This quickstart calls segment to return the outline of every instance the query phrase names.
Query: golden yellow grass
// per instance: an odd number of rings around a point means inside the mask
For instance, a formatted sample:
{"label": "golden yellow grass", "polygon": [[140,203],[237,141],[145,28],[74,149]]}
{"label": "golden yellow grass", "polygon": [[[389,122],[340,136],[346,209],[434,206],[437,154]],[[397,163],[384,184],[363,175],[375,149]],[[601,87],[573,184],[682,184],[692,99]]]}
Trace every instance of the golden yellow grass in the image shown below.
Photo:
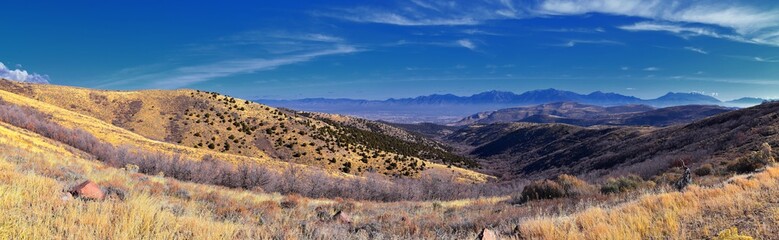
{"label": "golden yellow grass", "polygon": [[[169,138],[167,128],[171,127],[172,121],[168,119],[183,115],[179,101],[203,101],[219,112],[241,115],[242,119],[255,118],[267,122],[267,126],[285,125],[292,131],[283,133],[278,138],[308,144],[308,146],[294,145],[294,151],[308,153],[310,158],[316,152],[313,143],[323,144],[312,138],[296,134],[292,130],[302,130],[306,128],[302,121],[291,116],[277,119],[275,113],[277,109],[259,104],[248,104],[242,99],[235,99],[235,103],[225,104],[220,100],[210,98],[211,94],[187,89],[173,90],[111,91],[53,85],[27,84],[8,81],[0,79],[0,97],[15,104],[33,107],[45,113],[52,114],[57,122],[68,127],[86,130],[102,140],[115,145],[133,145],[147,150],[177,153],[195,159],[199,159],[207,155],[233,162],[256,162],[281,167],[287,166],[262,150],[250,145],[240,150],[234,146],[226,152],[207,149],[205,145],[198,148],[192,146],[207,141],[222,142],[228,140],[228,135],[234,134],[237,139],[246,139],[252,141],[253,136],[234,131],[226,134],[225,129],[230,123],[217,123],[213,126],[207,124],[190,122],[180,144],[170,141],[162,141]],[[385,171],[383,167],[377,167],[384,163],[383,159],[370,159],[368,164],[361,162],[362,157],[359,152],[336,148],[334,153],[321,156],[326,159],[336,157],[341,161],[350,162],[353,170],[359,168],[367,169],[372,168]],[[445,169],[463,181],[474,182],[485,182],[490,176],[466,169],[428,162],[414,157],[413,161],[424,162],[431,169]],[[316,161],[293,158],[293,162],[322,167],[339,176],[342,163],[328,164],[327,160]],[[128,120],[121,114],[130,108],[129,103],[137,101],[143,104]],[[322,127],[328,124],[317,120],[306,119],[313,126]],[[397,155],[392,153],[384,153],[386,159],[392,159]],[[246,110],[240,111],[227,109],[233,105]],[[206,137],[204,133],[211,133],[216,140]],[[182,116],[191,121],[195,121],[196,117]],[[193,133],[203,133],[203,137],[194,137]],[[193,106],[192,110],[201,115],[206,114],[200,112]],[[228,96],[218,95],[218,99],[224,99]],[[365,146],[355,146],[355,149],[361,149]],[[221,130],[219,134],[212,133]],[[394,174],[399,173],[386,170]]]}
{"label": "golden yellow grass", "polygon": [[715,188],[703,188],[693,185],[683,192],[672,192],[646,195],[635,201],[613,207],[594,206],[581,212],[566,216],[541,216],[521,224],[520,228],[523,236],[532,239],[683,239],[712,237],[722,230],[738,224],[744,234],[760,238],[773,239],[778,237],[779,219],[777,212],[779,205],[774,199],[779,196],[779,167],[769,167],[765,171],[751,175],[734,177],[731,182]]}
{"label": "golden yellow grass", "polygon": [[[279,209],[279,203],[288,199],[277,194],[270,194],[181,182],[167,178],[155,176],[140,177],[124,170],[107,167],[98,162],[82,158],[79,151],[41,137],[35,134],[12,126],[0,125],[0,213],[0,239],[265,239],[278,238],[282,239],[340,237],[352,236],[348,228],[318,220],[314,208],[321,206],[333,207],[343,201],[322,199],[300,199],[298,206],[291,209]],[[54,179],[64,169],[77,172],[101,185],[117,186],[128,190],[128,197],[125,201],[113,200],[99,201],[61,200],[64,190],[73,184]],[[170,195],[172,185],[193,195],[191,199],[183,199]],[[368,202],[355,204],[372,211],[388,205]],[[240,215],[248,211],[243,206],[268,206],[261,212],[249,211],[250,215]],[[301,223],[323,226],[319,232],[301,229]],[[235,218],[223,219],[225,215],[238,214]],[[405,203],[389,204],[402,209]],[[153,185],[161,189],[148,188]],[[372,217],[364,217],[367,222]]]}
{"label": "golden yellow grass", "polygon": [[[290,209],[279,208],[279,203],[293,198],[284,196],[180,182],[168,178],[149,176],[144,180],[135,174],[80,157],[82,153],[23,130],[0,124],[0,213],[0,239],[268,239],[275,238],[288,239],[369,238],[371,234],[317,219],[316,207],[326,207],[331,215],[335,209],[349,209],[355,222],[354,227],[375,226],[384,237],[392,239],[472,239],[482,227],[495,228],[504,238],[557,239],[684,239],[711,238],[724,229],[737,226],[742,234],[762,239],[775,238],[779,219],[779,206],[774,199],[779,199],[779,168],[771,167],[758,174],[734,177],[730,183],[711,188],[692,187],[683,193],[647,193],[633,201],[615,206],[593,206],[576,213],[562,216],[534,215],[541,211],[530,211],[536,206],[508,205],[502,197],[438,202],[400,202],[394,203],[356,202],[339,200],[294,198],[300,204]],[[71,169],[101,184],[126,188],[129,196],[125,201],[112,200],[102,201],[61,200],[62,192],[71,184],[54,178],[61,168]],[[192,194],[192,199],[184,199],[171,195],[172,189],[157,190],[148,186],[183,189]],[[269,206],[258,212],[246,211],[240,206]],[[235,218],[224,219],[225,215],[238,214]]]}

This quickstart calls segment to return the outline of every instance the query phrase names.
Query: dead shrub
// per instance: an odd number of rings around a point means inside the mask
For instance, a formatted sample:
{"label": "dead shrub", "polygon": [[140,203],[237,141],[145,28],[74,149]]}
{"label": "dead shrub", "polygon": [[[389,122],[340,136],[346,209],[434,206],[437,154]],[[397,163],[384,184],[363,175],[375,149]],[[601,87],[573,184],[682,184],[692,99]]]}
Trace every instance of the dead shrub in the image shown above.
{"label": "dead shrub", "polygon": [[541,181],[537,181],[525,186],[521,194],[518,198],[513,199],[513,203],[524,203],[532,200],[551,199],[560,198],[565,196],[565,191],[563,187],[558,183],[551,180],[545,180]]}
{"label": "dead shrub", "polygon": [[706,176],[711,174],[715,171],[714,170],[711,164],[705,163],[707,164],[704,164],[699,167],[694,171],[697,176]]}
{"label": "dead shrub", "polygon": [[646,182],[640,177],[636,175],[629,175],[627,176],[623,176],[616,178],[609,178],[601,187],[601,193],[606,194],[611,194],[622,193],[626,192],[633,191],[642,187],[646,187],[654,184]]}

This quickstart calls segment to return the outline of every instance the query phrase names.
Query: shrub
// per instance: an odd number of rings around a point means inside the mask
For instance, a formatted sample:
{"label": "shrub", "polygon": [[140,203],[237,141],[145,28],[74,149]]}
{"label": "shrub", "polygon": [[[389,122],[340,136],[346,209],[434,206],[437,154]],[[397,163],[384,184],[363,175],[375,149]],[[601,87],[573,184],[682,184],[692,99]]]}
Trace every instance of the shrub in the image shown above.
{"label": "shrub", "polygon": [[639,188],[648,184],[643,181],[640,176],[634,175],[629,175],[627,176],[622,176],[618,178],[609,178],[601,187],[601,193],[606,194],[610,194],[621,193],[635,190]]}
{"label": "shrub", "polygon": [[560,198],[565,196],[565,191],[563,187],[559,184],[551,180],[545,180],[541,181],[537,181],[525,186],[519,199],[515,199],[514,203],[522,203],[533,200],[547,199],[551,199]]}
{"label": "shrub", "polygon": [[763,143],[759,151],[754,151],[746,156],[739,158],[736,162],[729,165],[728,170],[740,173],[746,173],[754,171],[767,165],[775,162],[775,160],[772,153],[772,149],[770,145],[766,143]]}
{"label": "shrub", "polygon": [[554,181],[558,183],[563,189],[566,197],[574,197],[593,193],[595,189],[594,187],[585,181],[571,175],[563,174],[556,177]]}
{"label": "shrub", "polygon": [[[179,155],[172,155],[159,152],[150,152],[127,146],[117,147],[104,142],[87,132],[79,129],[69,129],[51,121],[49,116],[41,113],[32,108],[10,105],[0,99],[0,121],[35,132],[43,136],[93,155],[95,159],[113,167],[120,168],[131,164],[137,166],[138,173],[149,174],[157,174],[183,181],[234,188],[253,189],[262,189],[267,192],[277,192],[281,194],[297,194],[313,198],[332,198],[339,197],[362,200],[389,201],[410,200],[414,201],[435,200],[447,200],[504,195],[516,191],[516,187],[510,184],[468,184],[455,181],[450,175],[436,176],[429,171],[419,179],[399,178],[391,178],[378,174],[369,174],[362,178],[348,178],[336,177],[320,169],[308,168],[304,171],[292,167],[279,171],[257,164],[246,164],[237,165],[216,159],[207,155],[200,161],[184,159]],[[154,195],[162,194],[165,186],[152,181],[141,181],[135,186]],[[218,208],[225,207],[226,213],[237,212],[229,209],[230,203]],[[346,162],[343,167],[350,170],[351,164]],[[336,162],[336,158],[331,158],[330,162]],[[202,142],[194,146],[204,146]],[[236,211],[242,215],[245,211]]]}
{"label": "shrub", "polygon": [[699,176],[706,176],[712,174],[714,170],[711,164],[706,163],[706,164],[701,165],[700,167],[695,170],[695,174]]}

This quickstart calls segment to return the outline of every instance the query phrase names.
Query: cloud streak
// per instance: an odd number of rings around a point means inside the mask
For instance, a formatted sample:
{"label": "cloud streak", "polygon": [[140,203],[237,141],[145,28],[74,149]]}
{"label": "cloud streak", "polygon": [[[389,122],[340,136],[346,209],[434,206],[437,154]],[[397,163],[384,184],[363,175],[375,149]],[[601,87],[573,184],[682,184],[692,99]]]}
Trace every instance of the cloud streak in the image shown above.
{"label": "cloud streak", "polygon": [[461,46],[470,50],[476,50],[477,47],[476,46],[471,40],[466,39],[462,39],[455,42],[460,46]]}
{"label": "cloud streak", "polygon": [[0,62],[0,78],[16,81],[23,82],[32,83],[49,84],[49,75],[42,75],[34,73],[29,73],[25,70],[19,69],[10,69]]}
{"label": "cloud streak", "polygon": [[579,40],[573,39],[575,40],[570,40],[565,43],[561,44],[552,45],[552,46],[563,47],[574,47],[581,44],[602,45],[624,45],[624,43],[616,41],[608,40]]}
{"label": "cloud streak", "polygon": [[[394,10],[372,7],[362,7],[343,9],[314,13],[317,15],[361,23],[368,23],[404,26],[468,26],[484,24],[485,22],[497,20],[533,18],[552,16],[583,15],[594,13],[644,18],[646,22],[633,26],[622,26],[622,30],[637,31],[664,31],[681,34],[712,37],[743,42],[779,46],[779,10],[746,4],[742,2],[727,2],[707,0],[681,2],[672,0],[498,0],[488,0],[476,2],[466,1],[420,0],[400,3]],[[686,26],[690,24],[706,25],[706,27]],[[655,21],[654,26],[648,24]]]}
{"label": "cloud streak", "polygon": [[708,54],[708,52],[702,49],[693,47],[684,47],[685,50],[687,50],[698,53],[706,55]]}
{"label": "cloud streak", "polygon": [[157,87],[164,88],[176,88],[211,80],[241,74],[249,74],[262,71],[272,70],[282,66],[311,61],[317,58],[333,55],[350,54],[361,50],[347,45],[342,45],[335,48],[307,53],[273,58],[257,58],[225,61],[202,65],[182,67],[176,69],[170,72],[148,75],[143,78],[153,78],[163,76],[160,80],[153,84]]}

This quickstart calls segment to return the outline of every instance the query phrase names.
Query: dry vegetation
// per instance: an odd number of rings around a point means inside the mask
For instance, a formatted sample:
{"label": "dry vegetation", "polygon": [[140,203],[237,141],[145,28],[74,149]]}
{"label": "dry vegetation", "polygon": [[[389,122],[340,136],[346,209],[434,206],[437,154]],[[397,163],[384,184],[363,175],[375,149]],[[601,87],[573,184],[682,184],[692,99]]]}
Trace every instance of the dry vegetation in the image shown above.
{"label": "dry vegetation", "polygon": [[[209,154],[235,162],[265,162],[270,159],[315,166],[344,173],[360,175],[366,172],[375,172],[391,176],[398,175],[417,177],[427,168],[448,168],[465,181],[485,181],[488,176],[464,169],[459,167],[475,167],[473,160],[450,154],[431,142],[415,143],[382,133],[366,131],[332,122],[327,122],[313,118],[212,92],[192,90],[161,91],[157,90],[129,92],[107,91],[49,85],[27,84],[0,80],[1,96],[16,104],[46,106],[39,110],[57,116],[57,121],[68,127],[82,128],[100,138],[110,135],[106,131],[114,131],[121,139],[105,139],[112,144],[153,145],[150,150],[182,153],[197,159]],[[75,119],[92,117],[106,124],[79,122]],[[136,136],[131,143],[124,134],[118,130],[128,130]],[[41,101],[37,103],[18,98],[28,98]]]}
{"label": "dry vegetation", "polygon": [[[779,219],[779,178],[779,168],[770,167],[759,173],[734,177],[729,183],[716,187],[705,188],[693,186],[682,192],[666,192],[662,190],[641,190],[641,196],[610,198],[595,194],[593,198],[540,200],[514,206],[505,198],[488,198],[452,201],[407,201],[383,203],[366,201],[317,199],[251,190],[238,190],[177,180],[167,177],[134,173],[134,168],[113,168],[85,158],[88,154],[43,138],[31,132],[3,124],[0,128],[0,209],[0,239],[126,239],[149,238],[224,239],[248,238],[263,239],[467,239],[475,237],[480,229],[490,227],[507,239],[581,239],[708,238],[716,236],[721,230],[737,227],[741,234],[764,239],[775,238]],[[126,199],[110,198],[104,201],[62,200],[63,190],[84,179],[92,179],[102,186],[109,186],[126,192]],[[590,193],[593,189],[567,175],[554,180],[569,187],[568,192]],[[338,223],[329,219],[337,211],[349,212],[353,220],[351,224]],[[633,199],[623,203],[620,199]]]}
{"label": "dry vegetation", "polygon": [[[589,183],[575,176],[562,174],[526,184],[471,183],[459,181],[452,171],[466,172],[459,168],[433,164],[414,178],[397,178],[369,172],[356,176],[274,161],[271,156],[251,157],[234,152],[190,147],[153,140],[107,123],[95,118],[0,90],[0,213],[0,239],[472,239],[484,228],[492,229],[504,239],[695,239],[751,236],[760,239],[778,239],[779,227],[779,167],[773,166],[774,154],[771,144],[750,144],[759,146],[721,164],[695,165],[695,184],[680,192],[669,186],[682,172],[680,165],[669,164],[670,171],[652,178],[625,174]],[[66,191],[85,180],[92,180],[110,195],[106,200],[72,199]],[[357,122],[338,126],[317,119],[305,119],[333,130],[364,131],[371,126]],[[4,86],[16,92],[39,91],[22,85]],[[386,146],[371,147],[366,143],[341,143],[350,146],[362,146],[366,149],[379,149]],[[338,212],[347,214],[350,219],[332,218]],[[296,118],[286,111],[284,116]]]}

